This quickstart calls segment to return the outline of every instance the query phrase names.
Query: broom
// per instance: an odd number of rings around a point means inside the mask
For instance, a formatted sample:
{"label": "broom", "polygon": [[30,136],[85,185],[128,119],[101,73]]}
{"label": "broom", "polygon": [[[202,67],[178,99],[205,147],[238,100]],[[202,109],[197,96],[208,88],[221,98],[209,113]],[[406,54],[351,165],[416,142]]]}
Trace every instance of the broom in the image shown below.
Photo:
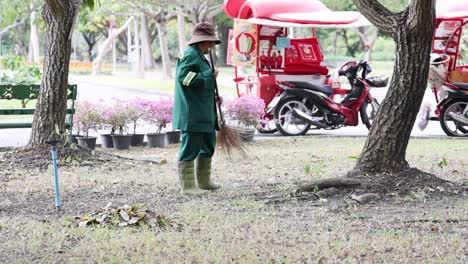
{"label": "broom", "polygon": [[[216,100],[215,105],[216,103],[216,110],[219,114],[218,113],[219,119],[219,130],[217,133],[217,144],[222,150],[226,154],[230,157],[233,152],[235,151],[242,155],[243,157],[247,157],[247,152],[239,135],[234,129],[226,125],[221,108],[220,103]],[[220,98],[219,95],[218,87],[216,79],[214,80],[215,90],[215,95],[216,99]],[[212,51],[210,49],[210,59],[211,67],[214,74],[215,71],[213,60]]]}

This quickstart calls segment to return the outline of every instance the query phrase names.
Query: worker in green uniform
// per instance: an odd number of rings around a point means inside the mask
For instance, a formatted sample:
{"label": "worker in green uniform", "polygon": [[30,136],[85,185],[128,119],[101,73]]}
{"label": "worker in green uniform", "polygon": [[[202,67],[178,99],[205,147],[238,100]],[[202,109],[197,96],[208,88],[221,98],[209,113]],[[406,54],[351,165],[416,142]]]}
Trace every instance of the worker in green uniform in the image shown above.
{"label": "worker in green uniform", "polygon": [[211,182],[211,160],[215,150],[217,121],[216,115],[215,100],[222,104],[222,98],[215,98],[215,83],[218,73],[212,69],[205,56],[217,44],[221,43],[211,24],[203,22],[195,25],[191,39],[182,57],[178,59],[176,71],[173,119],[173,128],[182,130],[182,139],[178,161],[178,174],[183,194],[194,195],[202,194],[210,190],[216,190],[222,186]]}

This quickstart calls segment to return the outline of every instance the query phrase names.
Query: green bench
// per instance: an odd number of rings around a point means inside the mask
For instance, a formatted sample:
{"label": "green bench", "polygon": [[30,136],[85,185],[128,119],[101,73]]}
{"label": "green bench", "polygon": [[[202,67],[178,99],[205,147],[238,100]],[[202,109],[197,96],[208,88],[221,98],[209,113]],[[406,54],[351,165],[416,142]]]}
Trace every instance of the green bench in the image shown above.
{"label": "green bench", "polygon": [[[0,108],[0,116],[5,115],[34,115],[35,108],[25,108],[26,103],[30,100],[34,100],[38,99],[40,85],[0,85],[0,101],[5,100],[16,100],[22,104],[23,108]],[[73,115],[75,112],[74,105],[75,107],[75,101],[77,97],[77,85],[68,85],[67,94],[66,125],[67,129],[72,129],[73,123]],[[0,129],[15,128],[32,128],[32,122],[0,122]]]}

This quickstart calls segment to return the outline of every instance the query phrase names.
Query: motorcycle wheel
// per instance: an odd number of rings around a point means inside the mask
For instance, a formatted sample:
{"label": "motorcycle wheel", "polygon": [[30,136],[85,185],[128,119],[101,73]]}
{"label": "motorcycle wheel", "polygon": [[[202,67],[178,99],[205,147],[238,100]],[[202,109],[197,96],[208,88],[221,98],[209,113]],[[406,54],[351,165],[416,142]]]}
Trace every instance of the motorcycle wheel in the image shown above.
{"label": "motorcycle wheel", "polygon": [[380,105],[376,99],[375,98],[370,102],[369,103],[366,99],[363,103],[363,104],[360,109],[360,114],[362,123],[364,123],[368,129],[370,129],[373,123]]}
{"label": "motorcycle wheel", "polygon": [[468,105],[467,101],[458,100],[454,100],[444,105],[439,116],[440,123],[443,130],[448,136],[459,137],[468,137],[468,125],[460,123],[460,122],[453,119],[449,114],[450,113],[462,114]]}
{"label": "motorcycle wheel", "polygon": [[276,106],[275,113],[276,126],[282,135],[289,136],[295,136],[302,135],[306,134],[309,129],[311,125],[304,122],[296,118],[292,114],[292,109],[297,108],[307,113],[311,111],[309,109],[304,101],[300,98],[292,98],[288,98],[281,102]]}

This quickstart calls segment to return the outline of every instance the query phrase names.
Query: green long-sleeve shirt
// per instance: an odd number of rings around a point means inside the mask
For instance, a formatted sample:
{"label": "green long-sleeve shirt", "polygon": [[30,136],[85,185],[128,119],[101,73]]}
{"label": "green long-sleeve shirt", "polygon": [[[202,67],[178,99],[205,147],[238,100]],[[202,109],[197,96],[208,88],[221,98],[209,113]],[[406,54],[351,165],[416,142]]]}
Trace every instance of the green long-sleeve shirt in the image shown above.
{"label": "green long-sleeve shirt", "polygon": [[204,56],[200,49],[196,46],[188,46],[184,53],[183,57],[178,59],[176,69],[175,92],[174,98],[173,121],[173,128],[190,132],[213,132],[215,128],[216,115],[215,110],[215,98],[214,94],[215,84],[215,79],[209,63]]}

